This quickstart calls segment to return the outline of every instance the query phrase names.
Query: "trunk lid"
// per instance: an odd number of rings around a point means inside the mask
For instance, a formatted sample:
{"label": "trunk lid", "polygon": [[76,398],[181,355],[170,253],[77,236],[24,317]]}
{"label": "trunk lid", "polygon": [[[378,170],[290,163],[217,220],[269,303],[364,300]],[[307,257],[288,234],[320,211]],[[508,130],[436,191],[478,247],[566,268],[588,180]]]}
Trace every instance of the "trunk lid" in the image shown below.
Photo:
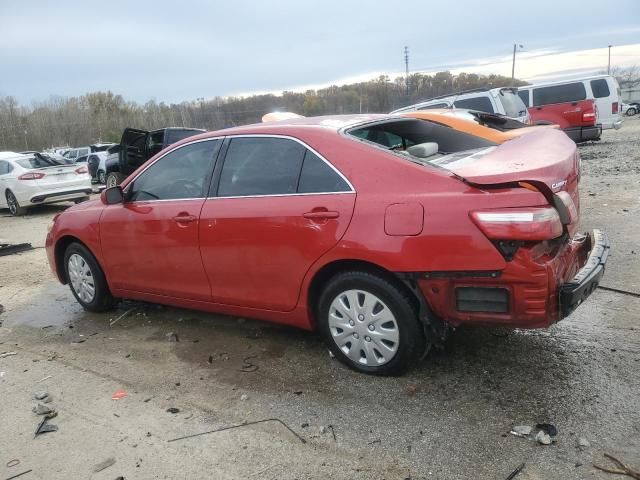
{"label": "trunk lid", "polygon": [[493,188],[519,186],[523,183],[532,185],[544,195],[548,202],[559,210],[563,209],[558,204],[558,192],[565,191],[571,196],[577,212],[579,209],[579,194],[578,190],[580,161],[575,143],[560,130],[544,129],[539,131],[535,131],[506,142],[500,146],[450,154],[436,159],[431,162],[452,172],[471,185],[481,188]]}
{"label": "trunk lid", "polygon": [[32,184],[42,187],[56,187],[58,185],[76,181],[84,176],[88,176],[88,173],[83,174],[79,174],[75,172],[76,169],[81,168],[84,164],[71,164],[73,165],[56,166],[32,169],[33,172],[39,172],[44,174],[43,178],[28,181]]}

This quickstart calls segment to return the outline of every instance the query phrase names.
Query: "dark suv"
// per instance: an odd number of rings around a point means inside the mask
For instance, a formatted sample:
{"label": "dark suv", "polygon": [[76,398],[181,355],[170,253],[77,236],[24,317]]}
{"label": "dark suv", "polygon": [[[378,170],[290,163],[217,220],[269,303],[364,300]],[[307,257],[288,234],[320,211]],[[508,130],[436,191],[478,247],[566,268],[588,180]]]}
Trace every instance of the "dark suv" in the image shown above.
{"label": "dark suv", "polygon": [[169,127],[156,130],[150,132],[132,128],[126,128],[122,135],[119,149],[115,148],[106,160],[105,164],[106,174],[106,187],[112,187],[118,185],[129,175],[150,158],[168,146],[185,138],[205,132],[205,130],[200,129],[176,127]]}

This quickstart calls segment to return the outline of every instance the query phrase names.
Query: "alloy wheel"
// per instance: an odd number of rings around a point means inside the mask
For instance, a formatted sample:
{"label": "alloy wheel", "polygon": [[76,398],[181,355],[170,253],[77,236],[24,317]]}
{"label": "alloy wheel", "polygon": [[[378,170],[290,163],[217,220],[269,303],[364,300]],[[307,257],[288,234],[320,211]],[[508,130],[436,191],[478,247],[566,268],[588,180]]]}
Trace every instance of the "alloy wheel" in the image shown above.
{"label": "alloy wheel", "polygon": [[68,273],[70,282],[74,291],[83,302],[88,303],[92,302],[95,296],[95,283],[92,271],[86,261],[81,255],[74,253],[68,258]]}
{"label": "alloy wheel", "polygon": [[365,366],[380,366],[389,362],[396,355],[399,345],[399,330],[397,321],[393,313],[381,299],[369,292],[361,290],[347,290],[336,296],[330,305],[328,322],[331,336],[337,347],[352,361]]}
{"label": "alloy wheel", "polygon": [[12,215],[16,215],[17,209],[18,207],[17,200],[13,194],[12,192],[7,192],[6,198],[9,209]]}

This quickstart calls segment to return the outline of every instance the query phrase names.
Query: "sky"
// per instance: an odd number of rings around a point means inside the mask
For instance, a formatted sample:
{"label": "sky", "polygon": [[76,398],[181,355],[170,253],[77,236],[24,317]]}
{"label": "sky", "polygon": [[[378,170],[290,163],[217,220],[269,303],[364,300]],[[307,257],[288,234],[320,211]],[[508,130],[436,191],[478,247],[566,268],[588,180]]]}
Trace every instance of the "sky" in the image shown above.
{"label": "sky", "polygon": [[12,95],[25,104],[55,96],[72,96],[107,89],[130,100],[176,102],[233,95],[301,89],[370,78],[381,73],[398,74],[404,71],[403,47],[408,45],[410,71],[434,72],[441,70],[510,74],[513,43],[525,47],[517,56],[516,76],[531,80],[607,68],[607,45],[612,45],[612,65],[640,65],[640,0],[563,0],[537,0],[533,2],[457,0],[352,1],[348,0],[209,0],[153,1],[93,0],[0,0],[0,96]]}

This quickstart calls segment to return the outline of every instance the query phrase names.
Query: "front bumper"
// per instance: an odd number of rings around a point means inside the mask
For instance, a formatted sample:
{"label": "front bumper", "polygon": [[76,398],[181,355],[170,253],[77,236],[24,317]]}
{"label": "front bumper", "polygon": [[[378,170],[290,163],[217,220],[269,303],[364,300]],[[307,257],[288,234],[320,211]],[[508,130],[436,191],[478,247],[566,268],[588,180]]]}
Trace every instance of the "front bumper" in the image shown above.
{"label": "front bumper", "polygon": [[603,232],[599,230],[594,230],[588,237],[587,241],[584,246],[589,251],[589,255],[585,264],[575,276],[570,281],[563,284],[559,287],[559,305],[561,319],[567,316],[576,308],[596,289],[604,273],[605,267],[609,252],[610,247],[607,235]]}

